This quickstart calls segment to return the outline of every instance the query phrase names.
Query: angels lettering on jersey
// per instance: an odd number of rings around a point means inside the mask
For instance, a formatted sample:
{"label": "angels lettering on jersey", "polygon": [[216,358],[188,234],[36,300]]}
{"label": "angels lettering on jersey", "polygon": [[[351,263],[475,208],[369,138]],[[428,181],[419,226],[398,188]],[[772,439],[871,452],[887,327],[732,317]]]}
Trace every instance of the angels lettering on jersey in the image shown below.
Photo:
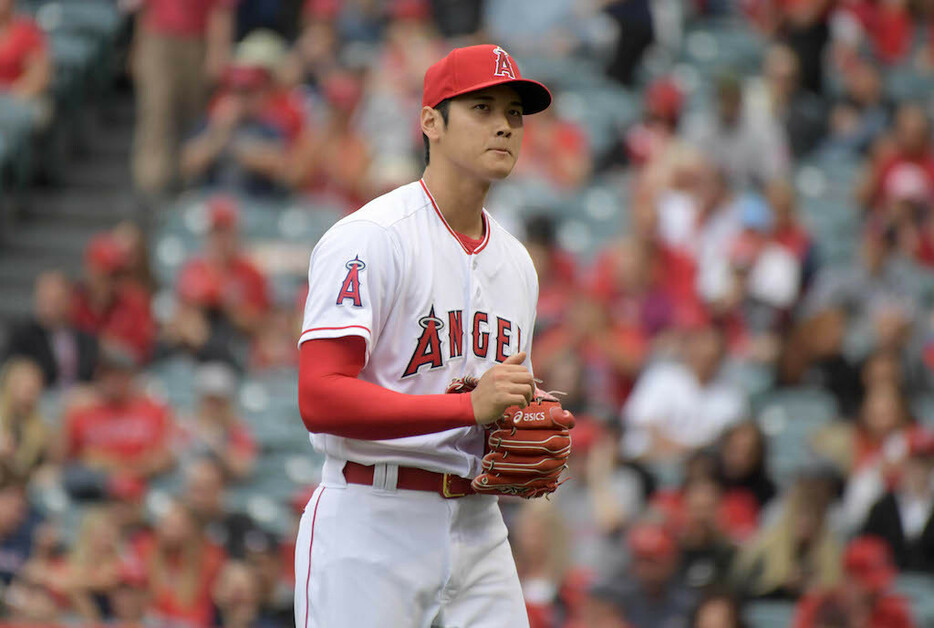
{"label": "angels lettering on jersey", "polygon": [[[433,305],[426,316],[421,317],[418,321],[421,332],[417,340],[416,345],[402,377],[408,377],[417,373],[424,367],[431,369],[441,368],[446,360],[463,357],[465,349],[464,314],[462,309],[449,310],[443,318],[437,315]],[[513,351],[506,351],[512,346],[521,347],[521,329],[506,318],[491,315],[482,311],[477,311],[472,314],[470,325],[470,349],[477,358],[485,359],[491,354],[496,362],[503,362]]]}

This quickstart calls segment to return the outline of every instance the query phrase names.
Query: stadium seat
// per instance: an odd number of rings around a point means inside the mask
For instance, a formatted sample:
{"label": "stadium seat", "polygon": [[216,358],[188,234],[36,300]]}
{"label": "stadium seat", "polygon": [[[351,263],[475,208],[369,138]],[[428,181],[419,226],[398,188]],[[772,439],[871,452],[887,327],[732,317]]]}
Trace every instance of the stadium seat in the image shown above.
{"label": "stadium seat", "polygon": [[745,612],[745,617],[751,626],[758,628],[788,628],[791,624],[792,620],[794,616],[795,606],[793,602],[778,601],[754,601],[747,605]]}
{"label": "stadium seat", "polygon": [[902,573],[896,578],[895,587],[896,592],[909,600],[913,614],[918,626],[929,626],[934,625],[934,598],[931,594],[934,590],[934,577],[926,574],[908,573]]}

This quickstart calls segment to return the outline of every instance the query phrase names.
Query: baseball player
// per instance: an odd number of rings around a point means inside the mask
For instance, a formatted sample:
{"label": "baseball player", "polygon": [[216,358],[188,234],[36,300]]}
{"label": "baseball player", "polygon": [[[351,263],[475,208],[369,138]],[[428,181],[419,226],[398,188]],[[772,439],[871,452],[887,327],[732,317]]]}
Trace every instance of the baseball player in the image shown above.
{"label": "baseball player", "polygon": [[[531,410],[536,391],[529,360],[538,293],[538,280],[527,250],[483,209],[483,203],[492,182],[507,177],[516,163],[523,135],[523,116],[547,109],[552,97],[543,84],[522,78],[514,59],[499,46],[483,45],[456,49],[426,71],[420,119],[428,162],[422,178],[379,197],[337,223],[322,237],[310,257],[308,294],[300,340],[300,412],[316,449],[325,455],[322,482],[304,509],[296,545],[295,619],[299,628],[433,627],[456,628],[529,626],[524,604],[496,492],[533,496],[553,490],[570,446],[567,431],[569,414],[559,408]],[[560,442],[548,456],[521,465],[522,453],[535,448],[518,442],[533,430],[490,431],[483,426],[502,420],[507,409],[517,425],[559,424],[548,442]],[[496,465],[508,458],[514,471],[547,474],[543,491],[525,492],[529,475],[507,480]],[[518,446],[491,463],[488,451],[509,442]],[[497,492],[496,482],[509,485]]]}

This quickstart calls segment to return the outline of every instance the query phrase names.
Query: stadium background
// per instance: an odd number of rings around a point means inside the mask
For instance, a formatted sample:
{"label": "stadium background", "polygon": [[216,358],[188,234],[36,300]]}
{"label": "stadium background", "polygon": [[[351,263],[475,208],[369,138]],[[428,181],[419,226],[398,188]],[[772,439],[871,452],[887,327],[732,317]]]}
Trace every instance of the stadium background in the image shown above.
{"label": "stadium background", "polygon": [[297,520],[320,466],[297,413],[295,365],[308,256],[317,238],[341,216],[382,192],[418,177],[423,161],[417,119],[423,70],[453,46],[495,41],[516,56],[524,75],[547,83],[556,97],[550,112],[529,118],[516,173],[492,190],[486,207],[529,245],[542,283],[534,356],[535,371],[579,417],[570,477],[553,500],[503,504],[534,626],[852,626],[863,611],[873,625],[896,626],[907,608],[917,626],[934,625],[934,516],[932,512],[934,329],[934,156],[929,118],[934,104],[934,7],[925,0],[344,0],[0,0],[0,315],[5,338],[0,393],[0,610],[4,622],[42,624],[104,622],[159,626],[291,626],[291,550]]}

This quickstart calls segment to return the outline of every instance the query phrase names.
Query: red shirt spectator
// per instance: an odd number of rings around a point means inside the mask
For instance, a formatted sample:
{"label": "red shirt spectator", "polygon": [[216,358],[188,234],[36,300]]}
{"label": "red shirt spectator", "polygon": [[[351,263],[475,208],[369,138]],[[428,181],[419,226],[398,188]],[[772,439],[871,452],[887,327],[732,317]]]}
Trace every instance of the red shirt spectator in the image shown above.
{"label": "red shirt spectator", "polygon": [[809,594],[803,597],[799,603],[792,628],[816,628],[827,625],[858,625],[876,628],[911,628],[915,626],[906,600],[888,591],[896,573],[888,546],[878,537],[860,537],[852,541],[846,551],[844,558],[845,577],[842,584],[834,590]]}
{"label": "red shirt spectator", "polygon": [[163,621],[158,623],[198,626],[211,626],[214,610],[211,599],[213,588],[226,557],[223,549],[209,542],[190,511],[179,503],[173,503],[159,521],[156,534],[151,543],[141,549],[141,561],[148,566],[152,608]]}
{"label": "red shirt spectator", "polygon": [[99,461],[131,469],[144,454],[169,447],[173,422],[168,408],[145,396],[135,395],[127,399],[118,401],[102,400],[77,409],[68,414],[65,421],[68,457],[93,465]]}
{"label": "red shirt spectator", "polygon": [[185,300],[207,308],[218,308],[224,305],[247,308],[262,313],[266,312],[270,305],[266,278],[247,258],[238,256],[222,266],[212,260],[204,258],[193,259],[186,263],[179,276],[178,285],[179,295]]}
{"label": "red shirt spectator", "polygon": [[266,278],[240,250],[237,235],[238,211],[231,199],[216,197],[209,202],[209,219],[211,227],[204,256],[187,261],[179,276],[177,288],[180,298],[190,304],[207,309],[224,311],[236,326],[250,332],[269,311],[271,302]]}
{"label": "red shirt spectator", "polygon": [[186,38],[201,38],[207,29],[209,19],[212,12],[217,8],[232,8],[237,5],[237,0],[143,0],[143,8],[142,21],[144,27],[147,31],[160,34]]}
{"label": "red shirt spectator", "polygon": [[10,24],[5,27],[0,28],[0,89],[10,89],[25,73],[30,59],[35,56],[45,54],[47,45],[44,35],[32,18],[18,16],[13,18]]}
{"label": "red shirt spectator", "polygon": [[592,166],[588,141],[584,130],[576,123],[558,118],[550,109],[543,112],[533,120],[527,120],[523,140],[523,157],[517,167],[517,172],[525,175],[534,174],[549,182],[557,188],[564,189],[573,189],[579,187],[590,177]]}
{"label": "red shirt spectator", "polygon": [[926,201],[934,195],[934,157],[930,137],[930,121],[925,110],[918,105],[910,103],[901,106],[897,112],[891,136],[879,144],[868,174],[864,179],[859,191],[862,202],[873,210],[885,210],[893,200],[917,201]]}
{"label": "red shirt spectator", "polygon": [[110,338],[132,349],[138,361],[145,361],[150,355],[155,338],[156,328],[151,315],[149,294],[133,283],[120,281],[119,274],[125,266],[125,251],[110,234],[101,234],[91,241],[85,255],[86,280],[77,287],[72,298],[71,313],[72,324],[79,330],[103,338]]}

